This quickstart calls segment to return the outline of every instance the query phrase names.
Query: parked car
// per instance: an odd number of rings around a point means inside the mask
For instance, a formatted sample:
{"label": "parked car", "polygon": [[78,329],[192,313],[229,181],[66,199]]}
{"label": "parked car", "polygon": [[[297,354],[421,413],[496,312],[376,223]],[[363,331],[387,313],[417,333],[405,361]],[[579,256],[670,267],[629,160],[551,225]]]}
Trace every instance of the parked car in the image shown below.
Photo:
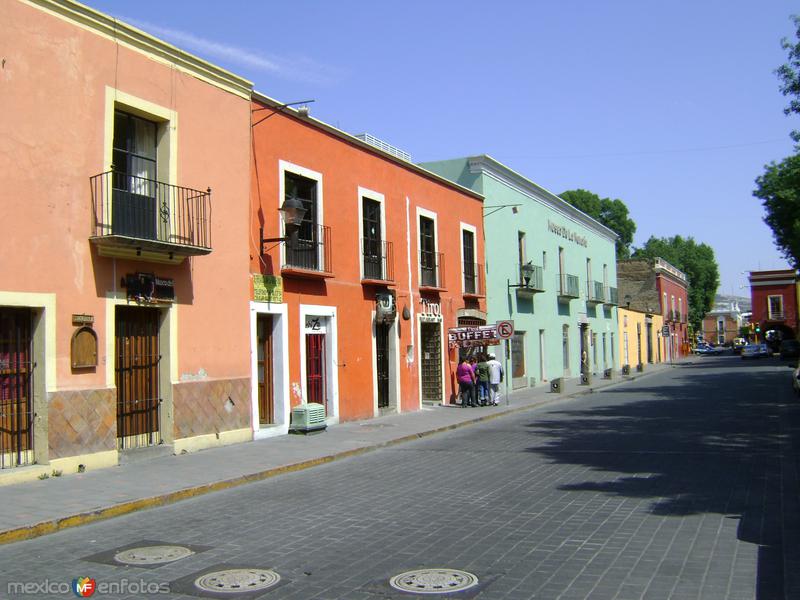
{"label": "parked car", "polygon": [[772,353],[769,348],[767,344],[760,344],[759,347],[759,357],[768,357],[772,355]]}
{"label": "parked car", "polygon": [[792,382],[794,391],[796,395],[800,396],[800,361],[794,370],[793,369]]}
{"label": "parked car", "polygon": [[780,358],[783,360],[800,358],[800,341],[793,339],[787,339],[780,342]]}
{"label": "parked car", "polygon": [[741,352],[741,359],[754,358],[758,358],[762,356],[766,356],[766,354],[761,354],[761,344],[748,344],[744,346]]}
{"label": "parked car", "polygon": [[695,349],[695,353],[699,355],[711,355],[720,354],[725,351],[724,347],[720,346],[715,346],[706,342],[699,342]]}
{"label": "parked car", "polygon": [[734,338],[732,346],[734,354],[740,354],[747,342],[744,338]]}

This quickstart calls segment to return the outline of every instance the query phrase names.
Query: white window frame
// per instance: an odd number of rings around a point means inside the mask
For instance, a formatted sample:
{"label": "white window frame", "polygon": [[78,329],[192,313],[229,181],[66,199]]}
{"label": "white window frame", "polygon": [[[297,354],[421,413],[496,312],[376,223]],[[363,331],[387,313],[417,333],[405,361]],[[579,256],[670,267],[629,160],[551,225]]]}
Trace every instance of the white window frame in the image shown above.
{"label": "white window frame", "polygon": [[[357,255],[359,258],[360,278],[364,280],[364,267],[362,241],[364,237],[363,224],[363,197],[380,203],[381,240],[385,242],[388,238],[386,227],[386,212],[385,195],[379,192],[364,187],[358,186],[357,211],[358,209],[358,227],[359,235],[356,241]],[[388,262],[382,270],[383,277],[387,278],[387,273],[383,272],[388,268]]]}
{"label": "white window frame", "polygon": [[[313,170],[281,159],[278,160],[279,177],[279,191],[277,201],[278,210],[283,204],[285,197],[285,179],[286,173],[290,173],[316,181],[317,185],[316,203],[317,209],[316,220],[317,226],[324,226],[323,174]],[[324,248],[320,244],[317,249],[318,253],[318,265],[320,271],[325,271],[329,266],[324,263]],[[280,244],[280,265],[286,264],[286,244]],[[278,217],[280,237],[285,237],[286,234],[282,217]]]}
{"label": "white window frame", "polygon": [[[473,263],[477,265],[478,252],[477,243],[478,245],[477,227],[460,221],[459,228],[459,242],[461,257],[461,280],[462,294],[466,292],[466,275],[464,269],[465,260],[463,238],[463,232],[466,231],[473,233]],[[474,275],[476,279],[475,284],[475,293],[478,293],[478,287],[479,275],[476,268]]]}
{"label": "white window frame", "polygon": [[[251,364],[251,408],[254,439],[260,439],[288,433],[290,419],[291,401],[290,397],[288,308],[286,304],[280,304],[250,301]],[[275,424],[263,426],[260,423],[258,402],[257,337],[257,319],[260,314],[268,314],[273,316],[273,371],[275,375],[273,389],[273,395]]]}

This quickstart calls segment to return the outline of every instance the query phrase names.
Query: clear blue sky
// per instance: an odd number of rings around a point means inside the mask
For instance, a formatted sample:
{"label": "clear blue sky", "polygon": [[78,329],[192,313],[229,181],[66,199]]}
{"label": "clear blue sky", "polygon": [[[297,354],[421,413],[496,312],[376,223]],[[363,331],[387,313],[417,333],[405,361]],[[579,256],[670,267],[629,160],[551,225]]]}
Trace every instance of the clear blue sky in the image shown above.
{"label": "clear blue sky", "polygon": [[787,60],[779,39],[794,36],[789,14],[800,11],[800,6],[787,0],[649,1],[643,0],[491,2],[452,1],[354,2],[161,0],[88,0],[92,7],[120,18],[255,82],[255,89],[284,102],[313,98],[312,115],[352,133],[367,131],[411,153],[416,162],[487,153],[554,192],[580,188],[625,201],[638,228],[633,245],[642,245],[649,236],[687,235],[713,246],[720,266],[721,292],[747,295],[745,270],[786,267],[762,218],[760,201],[752,197],[754,182],[766,163],[792,154],[791,128],[800,128],[800,119],[782,114],[786,103],[773,70]]}

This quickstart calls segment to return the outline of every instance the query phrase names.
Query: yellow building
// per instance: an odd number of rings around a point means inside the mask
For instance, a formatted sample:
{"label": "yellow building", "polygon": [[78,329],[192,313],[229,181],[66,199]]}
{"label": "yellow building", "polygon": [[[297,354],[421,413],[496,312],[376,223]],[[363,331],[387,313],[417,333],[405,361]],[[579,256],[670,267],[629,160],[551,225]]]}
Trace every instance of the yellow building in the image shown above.
{"label": "yellow building", "polygon": [[620,362],[624,372],[626,365],[630,371],[641,370],[648,364],[654,364],[662,362],[669,354],[667,346],[670,342],[670,338],[662,338],[662,330],[664,323],[662,315],[642,312],[627,308],[619,307],[619,342]]}

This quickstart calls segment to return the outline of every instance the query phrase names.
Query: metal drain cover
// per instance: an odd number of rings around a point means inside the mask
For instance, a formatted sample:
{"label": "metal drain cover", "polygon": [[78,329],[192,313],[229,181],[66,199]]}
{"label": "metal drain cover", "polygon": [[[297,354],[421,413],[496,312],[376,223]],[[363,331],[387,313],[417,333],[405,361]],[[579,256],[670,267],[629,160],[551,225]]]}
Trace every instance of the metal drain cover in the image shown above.
{"label": "metal drain cover", "polygon": [[209,592],[237,594],[257,591],[266,589],[275,585],[280,581],[280,575],[274,571],[266,569],[247,568],[249,569],[229,569],[207,573],[195,579],[194,586],[201,590]]}
{"label": "metal drain cover", "polygon": [[159,545],[133,548],[122,551],[114,555],[114,560],[120,563],[130,565],[152,565],[173,562],[185,558],[194,554],[192,550],[183,546]]}
{"label": "metal drain cover", "polygon": [[419,569],[402,573],[392,577],[389,581],[390,586],[401,591],[422,594],[443,594],[463,591],[478,585],[478,578],[473,574],[464,571],[453,569]]}

